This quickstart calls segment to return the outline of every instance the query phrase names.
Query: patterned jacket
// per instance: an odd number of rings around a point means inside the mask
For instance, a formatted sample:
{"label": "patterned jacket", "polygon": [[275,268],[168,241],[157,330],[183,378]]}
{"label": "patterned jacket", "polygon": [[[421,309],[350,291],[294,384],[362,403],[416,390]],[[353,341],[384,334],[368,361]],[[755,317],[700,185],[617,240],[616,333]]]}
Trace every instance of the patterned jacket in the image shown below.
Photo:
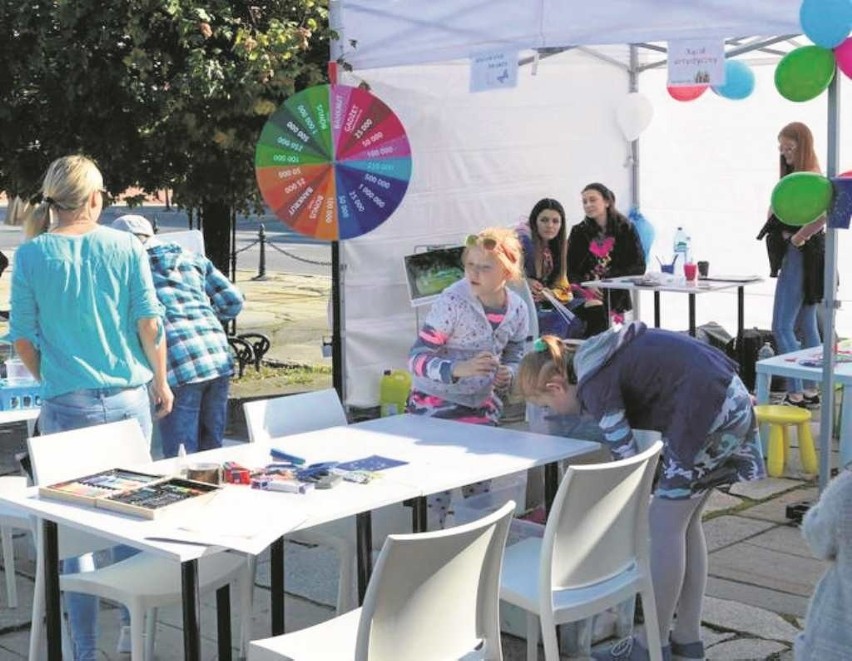
{"label": "patterned jacket", "polygon": [[[568,278],[573,287],[579,287],[580,283],[591,280],[644,274],[646,267],[644,253],[638,233],[630,221],[623,217],[616,220],[608,221],[606,232],[602,232],[596,221],[587,218],[572,227],[568,241]],[[619,290],[610,291],[608,298],[613,310],[622,312],[632,309],[630,292]]]}
{"label": "patterned jacket", "polygon": [[612,453],[619,458],[633,455],[638,450],[632,432],[634,428],[660,431],[670,449],[685,467],[691,468],[705,443],[712,424],[722,409],[729,384],[736,373],[736,365],[719,351],[686,335],[658,329],[648,329],[643,322],[633,322],[620,330],[612,329],[585,341],[575,354],[574,365],[578,379],[577,395],[583,410],[598,420]]}
{"label": "patterned jacket", "polygon": [[429,395],[434,395],[454,403],[474,407],[483,402],[492,393],[494,376],[453,379],[452,368],[454,362],[469,359],[481,352],[488,351],[501,358],[501,363],[509,368],[514,376],[521,359],[529,325],[529,315],[525,302],[516,294],[507,288],[508,302],[507,311],[500,325],[493,331],[482,305],[472,292],[466,278],[448,287],[434,303],[409,354],[409,368],[414,375],[412,387]]}
{"label": "patterned jacket", "polygon": [[168,383],[173,387],[205,381],[233,373],[233,361],[222,323],[237,316],[243,305],[243,295],[205,256],[187,251],[175,243],[159,243],[147,249],[157,296],[165,308],[165,322],[168,362]]}

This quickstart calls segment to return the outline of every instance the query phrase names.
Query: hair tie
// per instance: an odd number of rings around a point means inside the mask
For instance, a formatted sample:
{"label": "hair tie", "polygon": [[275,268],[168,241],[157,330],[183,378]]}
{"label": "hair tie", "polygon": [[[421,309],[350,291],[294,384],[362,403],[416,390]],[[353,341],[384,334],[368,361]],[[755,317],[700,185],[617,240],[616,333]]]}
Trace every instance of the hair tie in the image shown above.
{"label": "hair tie", "polygon": [[541,336],[534,341],[532,346],[533,350],[537,353],[544,352],[549,350],[547,343],[543,339]]}
{"label": "hair tie", "polygon": [[54,205],[55,203],[54,199],[50,197],[44,197],[44,199],[43,201],[49,206]]}

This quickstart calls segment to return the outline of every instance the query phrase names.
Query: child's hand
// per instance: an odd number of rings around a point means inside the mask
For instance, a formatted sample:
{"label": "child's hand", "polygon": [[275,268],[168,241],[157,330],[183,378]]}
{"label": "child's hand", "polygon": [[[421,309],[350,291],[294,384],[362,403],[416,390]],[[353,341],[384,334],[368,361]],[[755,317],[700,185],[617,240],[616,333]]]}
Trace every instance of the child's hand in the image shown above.
{"label": "child's hand", "polygon": [[504,365],[500,365],[497,370],[495,375],[494,386],[497,388],[503,388],[508,386],[512,379],[512,374],[508,367]]}
{"label": "child's hand", "polygon": [[475,376],[486,376],[492,374],[499,366],[499,360],[490,352],[485,351],[480,353],[468,360],[455,363],[453,367],[453,377],[460,378]]}

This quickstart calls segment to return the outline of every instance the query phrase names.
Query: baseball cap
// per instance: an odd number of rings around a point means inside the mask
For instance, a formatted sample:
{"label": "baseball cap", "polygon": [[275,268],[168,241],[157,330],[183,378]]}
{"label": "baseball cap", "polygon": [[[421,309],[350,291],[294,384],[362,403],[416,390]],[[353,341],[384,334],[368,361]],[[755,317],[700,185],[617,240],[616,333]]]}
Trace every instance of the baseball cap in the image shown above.
{"label": "baseball cap", "polygon": [[153,238],[154,234],[153,228],[149,220],[140,215],[132,214],[128,214],[119,217],[114,220],[111,226],[115,229],[130,232],[134,234]]}

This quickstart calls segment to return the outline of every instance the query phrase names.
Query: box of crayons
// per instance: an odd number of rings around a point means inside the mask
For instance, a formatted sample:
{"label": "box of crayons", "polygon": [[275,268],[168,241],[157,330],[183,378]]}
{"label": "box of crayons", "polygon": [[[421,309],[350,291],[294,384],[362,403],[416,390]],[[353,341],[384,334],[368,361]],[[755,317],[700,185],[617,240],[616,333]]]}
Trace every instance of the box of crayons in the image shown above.
{"label": "box of crayons", "polygon": [[39,488],[40,497],[60,499],[148,519],[153,519],[164,512],[170,512],[182,504],[200,502],[218,491],[221,487],[177,477],[147,474],[125,469],[117,468],[60,483]]}
{"label": "box of crayons", "polygon": [[147,484],[131,490],[111,494],[97,500],[96,507],[144,518],[153,519],[166,511],[171,512],[188,504],[196,504],[208,499],[220,490],[219,486],[178,477],[171,477]]}
{"label": "box of crayons", "polygon": [[91,475],[39,488],[39,495],[43,497],[60,499],[94,506],[97,500],[109,495],[131,490],[164,479],[164,476],[141,473],[136,471],[114,468]]}

